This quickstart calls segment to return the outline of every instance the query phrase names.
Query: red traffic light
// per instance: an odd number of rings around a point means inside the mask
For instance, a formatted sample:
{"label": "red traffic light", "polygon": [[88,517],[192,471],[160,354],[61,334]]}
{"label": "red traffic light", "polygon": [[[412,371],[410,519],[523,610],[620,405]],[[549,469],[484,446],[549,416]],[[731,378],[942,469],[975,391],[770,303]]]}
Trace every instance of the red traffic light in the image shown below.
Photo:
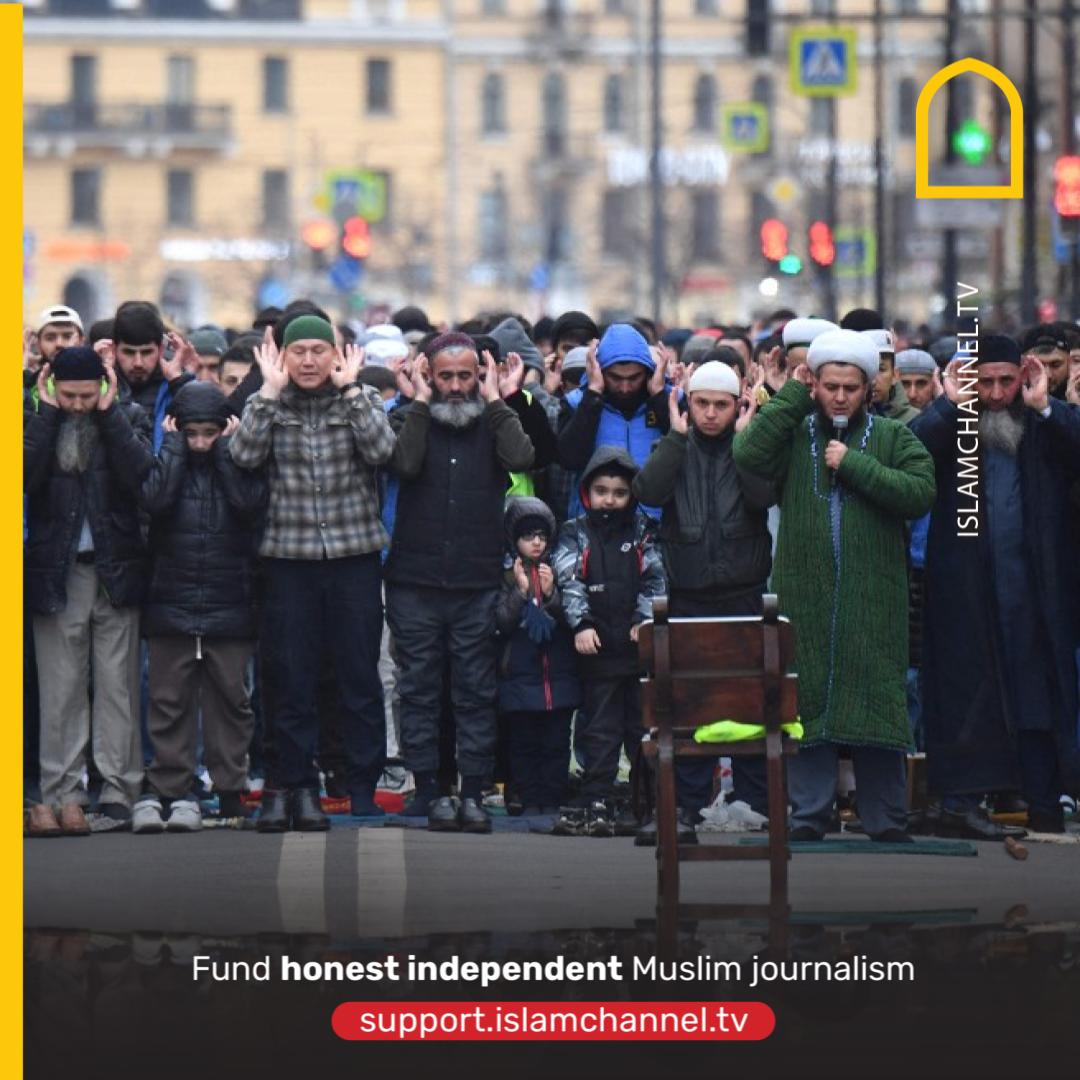
{"label": "red traffic light", "polygon": [[1056,183],[1054,199],[1054,206],[1060,216],[1071,218],[1080,217],[1080,155],[1061,156],[1057,161],[1054,168],[1054,179]]}
{"label": "red traffic light", "polygon": [[761,248],[763,256],[770,261],[778,262],[788,253],[788,229],[780,220],[769,218],[762,223],[760,231]]}
{"label": "red traffic light", "polygon": [[303,225],[301,231],[301,238],[306,245],[313,250],[318,251],[324,250],[332,244],[336,233],[335,225],[330,221],[323,219],[313,219]]}
{"label": "red traffic light", "polygon": [[821,266],[826,267],[831,266],[835,260],[835,246],[832,231],[827,223],[820,221],[816,221],[809,227],[809,252],[811,260]]}
{"label": "red traffic light", "polygon": [[368,258],[371,251],[371,242],[368,223],[363,217],[351,217],[344,222],[341,244],[342,251],[353,258],[360,259]]}

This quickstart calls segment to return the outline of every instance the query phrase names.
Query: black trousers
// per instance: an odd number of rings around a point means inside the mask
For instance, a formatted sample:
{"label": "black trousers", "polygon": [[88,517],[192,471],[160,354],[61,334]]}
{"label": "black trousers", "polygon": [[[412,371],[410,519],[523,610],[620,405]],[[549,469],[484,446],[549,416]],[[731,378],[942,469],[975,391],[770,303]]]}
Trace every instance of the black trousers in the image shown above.
{"label": "black trousers", "polygon": [[263,679],[276,749],[274,782],[284,788],[315,787],[319,781],[315,760],[319,737],[319,686],[325,658],[331,658],[339,693],[348,787],[353,794],[373,788],[382,773],[385,756],[385,718],[382,685],[378,670],[382,628],[381,574],[378,554],[323,560],[264,559],[265,603],[262,641]]}
{"label": "black trousers", "polygon": [[[720,600],[690,591],[672,590],[669,602],[671,617],[720,617],[759,616],[762,611],[762,588]],[[693,812],[710,804],[712,796],[713,777],[717,758],[690,758],[676,762],[676,788],[678,806]],[[765,757],[732,757],[733,800],[746,802],[757,813],[768,815],[768,805]]]}
{"label": "black trousers", "polygon": [[610,797],[617,777],[620,747],[624,748],[630,761],[636,762],[643,733],[641,711],[641,689],[637,674],[615,678],[588,678],[584,680],[584,707],[588,716],[588,723],[582,735],[586,761],[580,792],[582,800]]}
{"label": "black trousers", "polygon": [[518,787],[522,802],[527,806],[559,806],[564,802],[566,795],[570,750],[569,744],[572,709],[559,709],[554,711],[512,712],[506,714],[510,775]]}
{"label": "black trousers", "polygon": [[494,609],[499,590],[457,590],[387,584],[387,619],[394,638],[399,668],[398,689],[400,698],[401,736],[406,766],[413,772],[437,772],[440,762],[439,746],[444,664],[449,660],[458,768],[462,776],[489,778],[493,769],[496,732],[496,658]]}

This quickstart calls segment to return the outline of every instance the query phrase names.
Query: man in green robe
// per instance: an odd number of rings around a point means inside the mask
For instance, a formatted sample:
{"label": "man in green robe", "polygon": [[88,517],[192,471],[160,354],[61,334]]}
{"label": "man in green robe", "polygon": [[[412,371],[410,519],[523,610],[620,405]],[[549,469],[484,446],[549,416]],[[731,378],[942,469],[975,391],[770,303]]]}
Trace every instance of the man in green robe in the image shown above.
{"label": "man in green robe", "polygon": [[861,821],[872,840],[907,842],[904,755],[911,746],[905,691],[908,645],[905,521],[925,514],[932,505],[936,494],[933,460],[904,424],[868,411],[880,360],[876,344],[857,331],[837,330],[816,337],[803,363],[733,442],[736,466],[774,481],[779,491],[780,519],[773,583],[783,610],[795,627],[800,709],[806,737],[789,767],[792,840],[821,840],[832,820],[838,750],[851,747]]}

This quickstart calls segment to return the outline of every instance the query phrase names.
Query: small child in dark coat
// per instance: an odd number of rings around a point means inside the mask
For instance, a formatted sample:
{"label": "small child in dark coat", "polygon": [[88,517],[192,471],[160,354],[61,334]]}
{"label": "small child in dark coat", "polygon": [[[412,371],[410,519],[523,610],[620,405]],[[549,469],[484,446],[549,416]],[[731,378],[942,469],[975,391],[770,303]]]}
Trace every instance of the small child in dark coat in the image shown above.
{"label": "small child in dark coat", "polygon": [[543,501],[528,496],[509,500],[504,519],[509,551],[503,588],[496,609],[496,628],[504,644],[498,670],[498,707],[507,724],[511,776],[518,786],[526,815],[555,814],[565,797],[569,765],[571,716],[582,699],[574,647],[562,613],[559,592],[549,558],[556,527],[555,517]]}
{"label": "small child in dark coat", "polygon": [[242,816],[240,797],[246,781],[246,757],[255,725],[244,677],[255,642],[254,575],[256,536],[269,491],[264,473],[238,468],[228,453],[228,438],[238,425],[220,388],[210,382],[191,382],[180,390],[162,426],[163,440],[152,470],[143,483],[140,503],[150,516],[151,579],[142,617],[142,633],[148,639],[150,703],[148,725],[155,756],[147,772],[147,792],[133,808],[132,829],[137,833],[198,830],[201,826],[200,806],[192,794],[201,711],[204,758],[219,799],[222,818]]}

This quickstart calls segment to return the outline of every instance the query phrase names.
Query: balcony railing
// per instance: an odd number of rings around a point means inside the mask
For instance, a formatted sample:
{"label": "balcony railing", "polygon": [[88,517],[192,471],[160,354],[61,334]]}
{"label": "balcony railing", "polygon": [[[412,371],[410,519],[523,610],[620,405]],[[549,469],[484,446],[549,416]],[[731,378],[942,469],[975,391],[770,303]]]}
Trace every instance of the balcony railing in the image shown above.
{"label": "balcony railing", "polygon": [[156,152],[184,149],[223,151],[230,146],[232,139],[231,107],[223,104],[121,103],[66,102],[56,103],[28,102],[24,107],[24,136],[28,149],[36,153],[62,152],[79,148],[115,148],[135,153],[143,145]]}

